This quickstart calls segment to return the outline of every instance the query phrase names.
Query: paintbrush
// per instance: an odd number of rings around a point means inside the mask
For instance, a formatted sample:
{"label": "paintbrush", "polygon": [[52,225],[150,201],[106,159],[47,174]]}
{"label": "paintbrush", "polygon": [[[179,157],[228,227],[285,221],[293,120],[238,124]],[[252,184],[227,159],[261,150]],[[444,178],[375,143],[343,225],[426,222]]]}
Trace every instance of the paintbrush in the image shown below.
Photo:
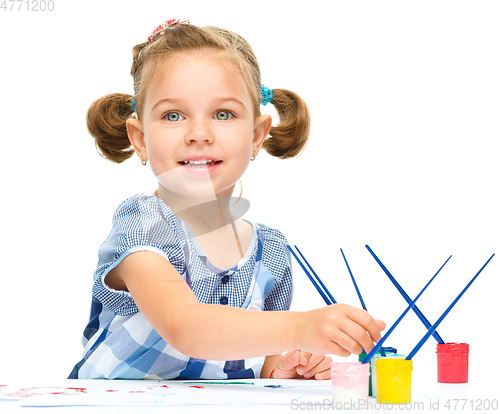
{"label": "paintbrush", "polygon": [[323,288],[321,288],[311,275],[307,269],[296,254],[288,244],[287,247],[306,274],[318,292],[322,297],[326,304],[329,305],[336,303],[335,299],[333,297],[317,275],[312,268],[305,259],[296,246],[295,247],[299,252],[306,262],[316,277]]}
{"label": "paintbrush", "polygon": [[[367,311],[367,308],[364,302],[359,289],[355,280],[352,272],[345,256],[342,248],[340,248],[340,250],[349,273],[353,283],[359,299],[364,310]],[[382,357],[386,357],[385,351],[384,350],[382,346],[380,349],[380,353]]]}
{"label": "paintbrush", "polygon": [[451,254],[450,256],[425,286],[413,301],[409,305],[401,315],[381,339],[373,348],[363,360],[362,363],[366,363],[370,361],[370,360],[381,347],[385,341],[401,321],[408,312],[414,307],[416,302],[427,288],[434,279],[440,272],[441,270],[451,258]]}
{"label": "paintbrush", "polygon": [[[376,261],[389,278],[394,285],[398,290],[403,297],[407,302],[407,303],[411,303],[411,299],[406,293],[396,280],[368,245],[365,246]],[[431,326],[430,323],[418,308],[416,305],[413,310],[424,325],[428,330]],[[434,331],[433,335],[437,342],[443,344],[445,343],[438,333]]]}
{"label": "paintbrush", "polygon": [[493,254],[467,285],[455,299],[451,304],[439,318],[434,325],[432,325],[424,336],[410,353],[405,359],[410,361],[413,357],[420,349],[425,343],[428,339],[435,331],[439,325],[444,319],[455,305],[458,301],[463,295],[494,256]]}

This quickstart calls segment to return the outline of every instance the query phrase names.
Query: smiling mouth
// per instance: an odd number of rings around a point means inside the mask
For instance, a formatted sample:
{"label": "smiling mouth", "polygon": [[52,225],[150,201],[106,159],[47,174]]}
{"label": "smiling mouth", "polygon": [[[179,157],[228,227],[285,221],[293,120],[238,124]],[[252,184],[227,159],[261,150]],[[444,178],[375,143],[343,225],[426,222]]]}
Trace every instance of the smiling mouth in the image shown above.
{"label": "smiling mouth", "polygon": [[189,160],[185,160],[187,161],[183,161],[179,162],[180,165],[184,165],[190,167],[198,168],[209,167],[220,163],[223,161],[217,160]]}

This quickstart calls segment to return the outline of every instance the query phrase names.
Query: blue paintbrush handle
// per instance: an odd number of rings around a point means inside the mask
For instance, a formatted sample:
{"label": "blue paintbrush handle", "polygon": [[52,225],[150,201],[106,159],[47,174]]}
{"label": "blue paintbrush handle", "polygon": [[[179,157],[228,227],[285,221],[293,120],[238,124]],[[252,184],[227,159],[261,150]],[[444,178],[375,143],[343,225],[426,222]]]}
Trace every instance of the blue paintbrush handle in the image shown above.
{"label": "blue paintbrush handle", "polygon": [[326,294],[327,294],[333,304],[337,303],[329,291],[323,283],[312,267],[301,252],[295,244],[294,246],[295,248],[314,275]]}
{"label": "blue paintbrush handle", "polygon": [[353,275],[347,261],[343,251],[342,248],[340,250],[341,252],[346,265],[349,273],[354,285],[356,291],[362,306],[364,310],[367,310],[366,306],[364,302]]}
{"label": "blue paintbrush handle", "polygon": [[307,269],[302,263],[295,253],[288,244],[287,246],[288,248],[296,260],[302,268],[318,292],[322,297],[326,303],[327,305],[331,305],[332,303],[322,290],[318,285]]}
{"label": "blue paintbrush handle", "polygon": [[[403,297],[407,302],[407,303],[411,303],[411,299],[406,293],[396,280],[368,245],[365,246],[382,269],[386,274]],[[416,314],[421,321],[428,330],[431,326],[431,324],[422,313],[416,305],[413,309]],[[434,332],[433,335],[437,342],[443,344],[446,342],[442,339],[437,332]]]}
{"label": "blue paintbrush handle", "polygon": [[381,339],[374,347],[366,356],[361,363],[366,363],[370,361],[370,360],[375,354],[382,346],[385,341],[409,311],[411,309],[414,307],[416,302],[430,284],[440,272],[441,270],[451,258],[451,255],[425,286],[413,301],[409,305],[401,315],[386,333]]}
{"label": "blue paintbrush handle", "polygon": [[428,339],[435,331],[439,325],[444,319],[462,296],[465,292],[471,285],[486,266],[493,257],[494,253],[467,285],[452,303],[441,316],[436,322],[428,331],[415,347],[405,359],[410,361],[413,357],[420,349]]}
{"label": "blue paintbrush handle", "polygon": [[[367,308],[364,302],[353,275],[349,265],[347,261],[342,248],[340,248],[340,250],[349,273],[353,283],[358,296],[362,306],[365,311],[367,311]],[[380,349],[381,356],[385,357],[386,355],[384,350],[382,346]]]}

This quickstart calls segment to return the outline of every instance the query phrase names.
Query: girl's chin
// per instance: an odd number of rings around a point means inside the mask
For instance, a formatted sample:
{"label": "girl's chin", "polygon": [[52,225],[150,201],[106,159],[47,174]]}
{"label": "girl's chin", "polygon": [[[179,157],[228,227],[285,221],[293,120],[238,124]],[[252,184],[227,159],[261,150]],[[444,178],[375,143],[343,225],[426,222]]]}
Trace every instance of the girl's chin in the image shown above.
{"label": "girl's chin", "polygon": [[[185,168],[176,168],[158,175],[156,177],[159,183],[170,192],[182,196],[201,198],[213,197],[217,194],[230,197],[235,183],[231,182],[230,177],[226,177],[228,182],[224,183],[220,182],[222,177],[216,174],[214,175],[206,173],[202,174],[191,174],[191,172],[185,170],[188,168],[194,169],[197,167],[187,167]],[[199,169],[206,170],[204,167]]]}

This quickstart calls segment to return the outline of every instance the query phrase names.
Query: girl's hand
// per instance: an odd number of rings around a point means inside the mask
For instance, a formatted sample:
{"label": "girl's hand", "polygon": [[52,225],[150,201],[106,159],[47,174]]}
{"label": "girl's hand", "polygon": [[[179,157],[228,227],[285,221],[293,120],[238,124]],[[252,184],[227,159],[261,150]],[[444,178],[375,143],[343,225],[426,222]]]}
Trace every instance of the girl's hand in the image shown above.
{"label": "girl's hand", "polygon": [[291,351],[284,355],[277,363],[271,378],[287,379],[306,378],[321,380],[330,379],[330,365],[332,361],[331,358],[323,355],[317,355],[302,351],[297,350],[295,351]]}
{"label": "girl's hand", "polygon": [[299,348],[315,354],[332,354],[345,357],[351,354],[359,355],[363,349],[368,352],[373,348],[374,342],[378,342],[381,338],[381,330],[385,329],[385,322],[373,319],[365,310],[342,304],[334,304],[303,313],[297,340]]}

